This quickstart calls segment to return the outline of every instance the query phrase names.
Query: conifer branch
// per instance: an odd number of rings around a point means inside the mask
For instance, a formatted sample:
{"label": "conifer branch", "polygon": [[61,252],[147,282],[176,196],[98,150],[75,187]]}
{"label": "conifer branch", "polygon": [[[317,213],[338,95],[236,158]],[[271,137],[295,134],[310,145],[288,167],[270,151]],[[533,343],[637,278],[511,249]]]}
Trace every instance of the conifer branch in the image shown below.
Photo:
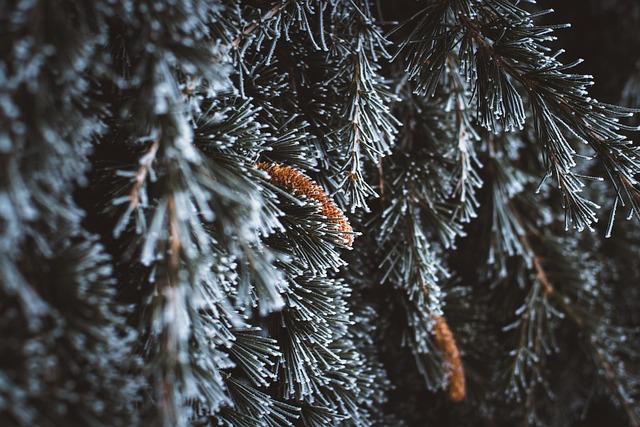
{"label": "conifer branch", "polygon": [[[443,0],[387,2],[367,0],[221,0],[51,1],[0,1],[0,337],[0,420],[12,427],[37,425],[288,426],[461,425],[555,425],[561,422],[591,424],[604,409],[606,419],[640,425],[639,279],[640,232],[630,223],[616,224],[618,206],[640,217],[640,145],[630,140],[637,111],[599,102],[591,96],[620,98],[609,90],[627,82],[623,97],[629,104],[640,100],[638,78],[628,79],[640,47],[640,5],[617,6],[613,0],[583,0],[576,15],[570,2],[558,7],[576,23],[592,12],[589,30],[617,22],[606,37],[576,37],[601,83],[577,71],[580,61],[565,64],[551,47],[575,43],[540,18],[550,13],[531,0]],[[614,204],[608,225],[599,227],[595,197],[610,193]],[[604,230],[606,235],[570,232],[570,228]],[[399,22],[400,26],[387,35],[380,27]],[[427,397],[444,389],[444,400]],[[388,46],[400,46],[391,59]]]}

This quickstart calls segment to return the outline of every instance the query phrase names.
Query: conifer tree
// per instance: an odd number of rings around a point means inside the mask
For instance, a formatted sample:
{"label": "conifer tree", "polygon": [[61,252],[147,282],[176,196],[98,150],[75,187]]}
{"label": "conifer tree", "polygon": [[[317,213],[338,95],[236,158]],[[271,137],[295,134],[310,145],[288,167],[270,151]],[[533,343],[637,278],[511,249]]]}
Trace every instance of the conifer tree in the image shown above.
{"label": "conifer tree", "polygon": [[[635,260],[640,254],[640,146],[638,142],[640,7],[613,1],[568,2],[555,13],[544,0],[403,0],[395,3],[366,0],[95,0],[7,0],[0,3],[0,349],[0,425],[15,426],[503,426],[556,426],[601,425],[640,425],[640,270]],[[581,28],[603,16],[616,18],[591,40]]]}

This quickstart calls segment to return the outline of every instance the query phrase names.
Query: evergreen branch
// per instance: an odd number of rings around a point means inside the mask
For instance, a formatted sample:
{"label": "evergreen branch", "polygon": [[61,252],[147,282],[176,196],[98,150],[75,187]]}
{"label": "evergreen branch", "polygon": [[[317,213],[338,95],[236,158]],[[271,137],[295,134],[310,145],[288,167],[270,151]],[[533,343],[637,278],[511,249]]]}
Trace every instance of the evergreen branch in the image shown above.
{"label": "evergreen branch", "polygon": [[604,346],[600,343],[596,334],[594,333],[587,339],[593,350],[593,358],[596,365],[604,371],[604,376],[607,381],[609,391],[615,396],[619,396],[616,400],[623,408],[632,426],[636,427],[640,425],[640,408],[638,407],[637,396],[629,395],[627,391],[628,387],[628,381],[624,381],[624,377],[628,375],[626,372],[618,373],[612,363],[616,363],[620,364],[619,359],[615,357],[612,358],[610,353],[607,353]]}
{"label": "evergreen branch", "polygon": [[448,61],[448,67],[452,89],[450,96],[454,98],[455,122],[459,168],[459,177],[454,190],[453,196],[459,197],[460,205],[456,209],[456,216],[460,215],[461,221],[467,222],[476,217],[476,211],[479,206],[476,196],[476,190],[482,186],[482,181],[476,168],[483,167],[478,159],[473,142],[481,139],[471,124],[471,120],[467,113],[468,108],[466,88],[462,78],[458,72],[454,56],[449,54]]}
{"label": "evergreen branch", "polygon": [[[615,397],[614,401],[622,405],[630,420],[634,425],[638,423],[638,409],[633,402],[633,398],[628,394],[632,386],[623,379],[628,375],[625,371],[616,373],[606,357],[612,357],[618,361],[617,357],[606,351],[602,345],[598,345],[598,328],[605,327],[611,335],[613,329],[607,329],[609,319],[597,316],[593,313],[589,313],[590,308],[581,307],[578,294],[572,297],[565,291],[560,290],[552,284],[549,274],[543,264],[551,262],[542,258],[533,250],[527,234],[521,236],[523,245],[531,258],[531,267],[536,276],[536,281],[540,286],[543,293],[543,305],[547,306],[547,300],[551,300],[571,320],[584,336],[584,341],[591,350],[591,355],[596,365],[603,371],[603,375],[610,389]],[[532,316],[528,310],[523,316],[523,323],[521,323],[521,337],[520,350],[527,347],[523,341],[525,336],[530,337],[524,334],[529,321],[535,319],[539,321],[545,317],[539,313]],[[540,349],[548,353],[548,347],[540,334],[544,330],[538,326],[534,348],[534,355],[540,354]],[[520,352],[514,362],[513,372],[522,372],[522,368],[515,365],[516,361],[523,355]],[[531,233],[535,234],[541,242],[544,238],[531,226]],[[584,280],[580,277],[580,273],[574,273],[578,275],[574,280]],[[535,357],[534,362],[539,365],[541,360]],[[527,298],[531,301],[535,301],[539,298]],[[532,398],[531,392],[528,392],[528,399]],[[542,379],[542,374],[538,372],[538,376]],[[531,292],[535,291],[535,285]],[[554,308],[550,312],[554,314]]]}
{"label": "evergreen branch", "polygon": [[[532,19],[544,13],[530,13],[506,0],[488,0],[480,4],[440,2],[424,10],[415,30],[400,48],[410,52],[409,68],[412,76],[420,80],[419,90],[433,94],[446,65],[446,59],[459,44],[458,56],[465,66],[467,76],[475,81],[478,117],[482,125],[492,131],[522,129],[526,117],[523,100],[513,83],[517,81],[527,94],[537,134],[544,144],[543,151],[547,175],[556,177],[563,199],[563,204],[567,211],[566,226],[572,225],[580,230],[597,221],[595,210],[598,206],[579,194],[584,186],[578,175],[574,173],[576,151],[569,142],[567,134],[588,144],[600,158],[610,180],[617,191],[617,198],[635,205],[635,176],[640,170],[640,163],[636,163],[637,148],[619,132],[636,130],[619,123],[619,119],[631,116],[632,110],[600,103],[586,96],[586,89],[592,82],[592,77],[566,73],[578,63],[565,65],[557,60],[558,54],[549,57],[545,43],[553,39],[550,34],[554,27],[535,26]],[[419,28],[423,34],[431,34],[434,38],[428,39],[418,33]],[[427,67],[434,60],[436,65]]]}
{"label": "evergreen branch", "polygon": [[[434,315],[428,312],[423,305],[418,305],[416,301],[410,300],[404,291],[399,291],[394,295],[399,302],[398,307],[402,314],[400,318],[403,322],[400,329],[401,333],[399,342],[402,347],[408,347],[411,353],[413,364],[422,378],[421,387],[426,386],[428,390],[435,391],[447,386],[448,366],[445,359],[445,355],[435,342],[434,331]],[[395,342],[398,337],[394,335],[388,337]],[[386,310],[392,310],[387,301]],[[394,329],[398,332],[398,325],[394,325]],[[416,371],[412,370],[412,376]]]}
{"label": "evergreen branch", "polygon": [[[593,77],[574,72],[580,61],[565,64],[551,47],[560,26],[539,24],[543,11],[531,0],[435,0],[394,3],[346,0],[26,1],[0,2],[0,336],[0,420],[11,425],[140,425],[327,426],[592,423],[603,408],[609,422],[640,425],[640,365],[637,276],[638,234],[629,224],[615,240],[561,230],[593,228],[598,207],[592,200],[604,184],[586,188],[587,180],[607,182],[613,190],[613,210],[604,234],[610,238],[619,207],[640,218],[640,147],[628,137],[638,129],[625,123],[637,111],[605,104],[589,97]],[[619,35],[578,40],[599,56],[608,82],[593,91],[600,94],[626,80],[636,58],[626,58],[640,42],[634,30],[640,20],[640,7],[584,0],[576,21],[595,11],[598,22],[615,21]],[[407,67],[392,65],[388,49],[391,38],[400,48],[394,57]],[[379,28],[392,22],[405,22],[388,36]],[[625,100],[635,101],[633,78],[625,89]],[[357,223],[368,231],[355,240]],[[604,180],[585,169],[595,166]]]}
{"label": "evergreen branch", "polygon": [[353,33],[343,35],[334,46],[340,56],[337,77],[344,80],[344,89],[348,95],[343,107],[341,124],[338,134],[338,139],[346,142],[347,151],[339,173],[343,176],[337,186],[344,191],[353,212],[358,208],[368,209],[366,200],[377,195],[373,188],[366,181],[363,168],[365,157],[375,164],[384,156],[389,154],[399,124],[391,113],[389,105],[393,97],[388,91],[386,83],[379,74],[378,58],[389,56],[384,47],[388,42],[371,20],[368,9],[361,9],[353,1],[343,14],[345,21],[349,22]]}

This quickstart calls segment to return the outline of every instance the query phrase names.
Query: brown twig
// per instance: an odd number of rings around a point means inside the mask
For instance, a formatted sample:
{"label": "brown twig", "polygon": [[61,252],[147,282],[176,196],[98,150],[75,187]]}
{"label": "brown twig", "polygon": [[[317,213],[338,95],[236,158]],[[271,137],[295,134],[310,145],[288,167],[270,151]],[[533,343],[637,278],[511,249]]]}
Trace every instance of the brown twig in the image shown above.
{"label": "brown twig", "polygon": [[519,237],[523,245],[527,251],[532,257],[532,262],[534,270],[535,271],[537,280],[539,281],[546,295],[550,296],[554,294],[555,290],[544,269],[542,263],[541,258],[533,251],[526,233]]}
{"label": "brown twig", "polygon": [[179,268],[181,246],[178,220],[173,193],[168,197],[167,206],[169,222],[169,248],[170,252],[169,265],[170,271],[173,273],[177,272]]}
{"label": "brown twig", "polygon": [[140,200],[140,191],[155,158],[159,147],[159,139],[155,139],[147,152],[143,157],[139,168],[134,177],[134,183],[129,195],[130,204],[134,208],[138,207]]}
{"label": "brown twig", "polygon": [[242,42],[247,38],[257,29],[265,22],[269,21],[273,18],[289,4],[289,1],[285,1],[278,4],[273,7],[264,15],[258,20],[254,20],[241,31],[231,43],[231,47],[235,50],[239,49]]}

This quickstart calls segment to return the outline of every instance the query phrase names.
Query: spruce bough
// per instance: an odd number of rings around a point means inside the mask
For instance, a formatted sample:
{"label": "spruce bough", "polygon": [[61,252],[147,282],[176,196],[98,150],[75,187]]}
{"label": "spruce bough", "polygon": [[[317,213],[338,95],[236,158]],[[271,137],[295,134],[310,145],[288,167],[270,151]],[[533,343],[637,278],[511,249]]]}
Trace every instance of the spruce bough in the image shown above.
{"label": "spruce bough", "polygon": [[[594,80],[557,45],[561,17],[532,0],[438,0],[375,2],[366,0],[180,1],[120,0],[7,1],[0,4],[0,366],[0,424],[10,426],[202,426],[541,425],[597,425],[599,409],[621,425],[640,425],[639,269],[640,164],[636,110],[601,102],[589,94]],[[618,98],[632,107],[639,97],[636,72],[630,72]],[[640,22],[640,8],[627,5],[621,13]],[[618,9],[610,2],[602,2],[598,14]]]}

